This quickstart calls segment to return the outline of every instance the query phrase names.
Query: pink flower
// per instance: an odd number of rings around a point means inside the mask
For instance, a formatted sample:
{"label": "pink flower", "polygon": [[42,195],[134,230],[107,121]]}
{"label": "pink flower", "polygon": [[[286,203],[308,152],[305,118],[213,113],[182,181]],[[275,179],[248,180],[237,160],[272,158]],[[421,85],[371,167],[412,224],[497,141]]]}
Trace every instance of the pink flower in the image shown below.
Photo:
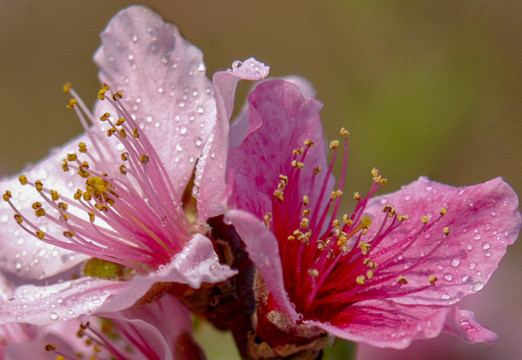
{"label": "pink flower", "polygon": [[[24,285],[17,288],[10,299],[1,303],[0,316],[2,323],[17,321],[39,324],[78,317],[83,314],[117,311],[130,307],[145,295],[152,298],[161,296],[166,290],[160,287],[149,293],[153,283],[178,282],[198,288],[202,282],[220,282],[236,273],[228,267],[221,265],[208,237],[207,210],[223,196],[209,181],[201,181],[202,169],[222,168],[225,160],[215,156],[223,154],[227,142],[213,139],[223,133],[221,124],[218,128],[215,120],[228,115],[223,104],[233,103],[235,84],[240,79],[258,80],[265,76],[269,70],[253,59],[234,65],[232,70],[217,75],[214,84],[207,79],[201,51],[180,37],[177,29],[146,8],[135,5],[118,13],[101,35],[102,43],[94,58],[100,69],[99,77],[103,84],[93,114],[69,85],[63,89],[74,97],[67,106],[75,111],[86,132],[54,152],[50,156],[21,175],[2,180],[4,202],[0,207],[0,254],[0,268],[23,278],[40,280],[62,273],[91,258],[102,260],[87,262],[85,273],[111,279],[107,280],[87,276],[44,286]],[[184,202],[183,195],[195,171],[199,210]]]}
{"label": "pink flower", "polygon": [[[88,317],[80,319],[73,319],[65,322],[43,326],[32,326],[35,337],[6,345],[5,360],[26,358],[56,359],[60,356],[65,359],[77,358],[81,354],[83,358],[134,360],[149,359],[163,360],[176,359],[205,359],[202,351],[192,338],[192,328],[189,313],[174,297],[167,295],[156,302],[143,305],[117,313],[111,313],[104,317]],[[23,326],[24,324],[13,323],[4,326]]]}
{"label": "pink flower", "polygon": [[[510,244],[518,238],[521,222],[517,197],[512,188],[499,178],[476,186],[457,188],[437,183],[423,177],[392,194],[371,199],[375,192],[387,182],[376,169],[372,170],[373,183],[367,195],[354,194],[357,204],[352,213],[341,214],[339,210],[345,181],[348,131],[340,130],[346,144],[331,142],[332,161],[327,162],[319,112],[321,104],[313,98],[310,86],[301,80],[271,80],[258,85],[248,98],[249,105],[232,128],[231,137],[237,146],[231,149],[228,164],[228,178],[232,188],[226,216],[235,226],[260,274],[256,280],[257,314],[257,335],[274,348],[290,343],[299,344],[318,337],[327,332],[341,338],[380,347],[405,348],[415,339],[436,337],[442,331],[451,333],[471,342],[493,342],[497,335],[475,323],[472,312],[458,309],[455,304],[467,295],[475,293],[484,287]],[[343,168],[338,185],[334,186],[332,169],[340,150],[343,154]]]}

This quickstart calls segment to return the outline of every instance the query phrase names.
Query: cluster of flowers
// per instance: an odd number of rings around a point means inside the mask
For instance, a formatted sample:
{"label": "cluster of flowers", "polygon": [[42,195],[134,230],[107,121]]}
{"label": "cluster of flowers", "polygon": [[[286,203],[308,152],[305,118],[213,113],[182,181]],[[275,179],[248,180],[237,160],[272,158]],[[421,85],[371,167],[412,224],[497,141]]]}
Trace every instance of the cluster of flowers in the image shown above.
{"label": "cluster of flowers", "polygon": [[[0,358],[75,359],[204,359],[204,353],[193,339],[189,310],[213,323],[217,328],[231,330],[242,358],[319,358],[329,335],[381,347],[405,348],[415,339],[436,337],[442,330],[472,342],[493,342],[497,335],[475,323],[472,312],[460,309],[454,304],[484,287],[510,244],[518,238],[521,221],[516,193],[501,179],[457,189],[422,178],[390,195],[372,197],[387,181],[376,168],[371,171],[373,182],[367,194],[354,193],[356,205],[352,213],[340,214],[348,146],[348,130],[340,129],[340,141],[325,143],[319,113],[321,107],[310,84],[299,78],[265,80],[270,68],[253,59],[233,63],[231,70],[215,73],[212,82],[207,79],[201,52],[181,37],[176,28],[145,7],[134,6],[117,13],[101,36],[102,45],[95,55],[102,86],[92,113],[69,84],[63,89],[73,97],[68,105],[82,122],[86,132],[22,174],[2,181],[3,202],[0,208],[0,269],[11,275],[0,278]],[[256,82],[236,120],[229,126],[238,80]],[[337,185],[331,173],[339,155],[343,170]]]}

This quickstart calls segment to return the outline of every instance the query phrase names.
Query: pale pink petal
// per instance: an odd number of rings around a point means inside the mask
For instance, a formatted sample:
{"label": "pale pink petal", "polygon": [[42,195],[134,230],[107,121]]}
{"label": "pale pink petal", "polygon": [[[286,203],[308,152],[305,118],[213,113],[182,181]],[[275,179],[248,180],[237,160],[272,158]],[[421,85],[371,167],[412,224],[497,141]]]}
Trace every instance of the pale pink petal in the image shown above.
{"label": "pale pink petal", "polygon": [[[234,187],[228,202],[230,207],[245,209],[261,218],[271,207],[272,195],[280,180],[279,175],[288,175],[292,168],[291,164],[292,150],[304,146],[304,141],[308,139],[314,142],[315,146],[307,153],[307,162],[326,169],[326,155],[321,123],[319,114],[322,104],[312,98],[304,98],[298,86],[283,80],[276,79],[260,83],[248,98],[249,106],[249,132],[240,146],[230,151],[228,172],[230,181]],[[323,175],[313,176],[313,168],[303,169],[299,181],[299,195],[309,195],[312,203],[319,194]],[[334,184],[332,178],[330,184]]]}
{"label": "pale pink petal", "polygon": [[23,322],[42,325],[70,319],[101,312],[116,312],[129,308],[145,295],[154,283],[161,282],[174,282],[187,284],[194,288],[198,288],[203,282],[212,283],[223,281],[236,273],[227,266],[221,265],[210,240],[201,235],[197,234],[171,262],[159,270],[144,276],[136,275],[131,281],[111,281],[84,277],[76,280],[68,281],[46,286],[39,286],[27,285],[18,287],[11,298],[6,301],[2,301],[0,308],[0,318],[2,323],[15,322]]}
{"label": "pale pink petal", "polygon": [[[75,266],[86,258],[84,255],[72,253],[64,249],[47,244],[24,231],[17,223],[13,217],[15,212],[8,203],[2,200],[0,204],[0,270],[11,272],[22,278],[35,279],[42,279],[64,271]],[[83,188],[85,180],[76,175],[74,171],[64,172],[62,168],[62,161],[68,154],[78,150],[78,142],[92,143],[86,135],[82,135],[56,150],[38,164],[30,166],[24,173],[30,181],[41,180],[46,190],[53,189],[66,196],[72,197],[77,188]],[[2,179],[0,187],[2,194],[7,190],[11,191],[12,195],[11,201],[18,210],[23,210],[30,213],[33,202],[42,202],[46,205],[43,199],[35,188],[30,185],[21,186],[17,175]],[[33,216],[31,220],[34,224],[48,232],[62,232],[63,228],[50,221],[45,217],[37,218]]]}
{"label": "pale pink petal", "polygon": [[[111,21],[101,35],[102,45],[95,55],[94,60],[100,68],[100,80],[106,83],[115,91],[123,91],[123,102],[127,109],[144,127],[145,133],[171,176],[180,196],[191,176],[192,171],[215,122],[216,110],[211,83],[205,75],[206,69],[201,51],[181,37],[176,27],[163,21],[160,16],[144,6],[132,6],[118,13]],[[112,108],[102,101],[98,103],[95,113],[98,117],[106,111],[113,112]]]}
{"label": "pale pink petal", "polygon": [[[387,204],[392,205],[399,215],[408,215],[409,219],[391,233],[371,253],[379,254],[380,249],[388,249],[388,255],[385,250],[372,259],[380,264],[398,249],[391,250],[395,244],[407,241],[413,244],[394,261],[387,266],[386,272],[405,276],[409,283],[402,288],[406,291],[411,288],[424,288],[424,290],[395,299],[393,301],[410,304],[431,304],[448,305],[457,302],[465,296],[481,290],[488,281],[504,255],[507,247],[515,241],[520,231],[521,217],[518,208],[518,199],[512,188],[500,178],[478,185],[460,188],[456,188],[431,181],[426,178],[421,178],[397,192],[374,199],[366,213],[373,218],[375,226],[370,227],[370,236],[376,229],[386,214],[382,212],[382,207]],[[430,275],[438,279],[433,286],[428,286]],[[421,220],[422,216],[428,216],[429,220],[424,228]],[[410,271],[406,271],[409,265],[419,263]],[[445,215],[440,216],[441,208],[447,209]],[[445,236],[444,229],[449,229],[449,234]],[[438,249],[430,253],[438,244]]]}
{"label": "pale pink petal", "polygon": [[209,140],[205,145],[203,154],[198,163],[195,181],[199,215],[200,219],[206,220],[210,217],[223,214],[224,210],[224,199],[226,186],[225,181],[226,166],[229,147],[229,123],[232,113],[237,84],[239,80],[259,81],[268,75],[269,67],[251,58],[243,62],[236,61],[230,70],[216,73],[213,78],[214,86],[214,93],[217,109],[217,120]]}
{"label": "pale pink petal", "polygon": [[284,288],[283,273],[279,251],[279,246],[277,240],[274,236],[267,228],[263,222],[251,214],[247,212],[239,210],[229,210],[226,215],[226,219],[231,221],[239,235],[246,245],[246,249],[249,254],[250,259],[255,263],[257,269],[263,278],[269,291],[278,307],[278,310],[283,311],[294,321],[298,320],[300,316],[292,305]]}

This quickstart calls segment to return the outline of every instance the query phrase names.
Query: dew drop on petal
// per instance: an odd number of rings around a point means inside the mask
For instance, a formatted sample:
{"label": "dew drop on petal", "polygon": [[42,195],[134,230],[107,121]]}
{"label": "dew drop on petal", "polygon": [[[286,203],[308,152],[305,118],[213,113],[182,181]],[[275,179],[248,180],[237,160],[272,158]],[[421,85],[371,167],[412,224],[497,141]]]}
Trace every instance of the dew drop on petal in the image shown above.
{"label": "dew drop on petal", "polygon": [[183,150],[183,146],[181,144],[177,144],[176,149],[177,151],[181,152]]}
{"label": "dew drop on petal", "polygon": [[452,266],[454,267],[458,267],[460,264],[460,259],[456,258],[454,258],[451,263]]}
{"label": "dew drop on petal", "polygon": [[185,135],[187,132],[187,127],[183,126],[181,126],[179,130],[179,132],[181,135]]}
{"label": "dew drop on petal", "polygon": [[473,290],[476,291],[480,291],[482,288],[483,290],[484,284],[481,282],[477,282],[473,284]]}
{"label": "dew drop on petal", "polygon": [[447,281],[452,281],[453,279],[453,275],[448,273],[444,274],[443,278]]}
{"label": "dew drop on petal", "polygon": [[202,144],[202,139],[199,137],[197,137],[195,141],[195,143],[196,147],[200,147]]}
{"label": "dew drop on petal", "polygon": [[56,312],[51,312],[50,315],[50,319],[53,320],[57,320],[59,316],[58,315]]}
{"label": "dew drop on petal", "polygon": [[481,246],[483,250],[487,250],[490,249],[491,246],[489,242],[485,242],[481,244],[483,245]]}

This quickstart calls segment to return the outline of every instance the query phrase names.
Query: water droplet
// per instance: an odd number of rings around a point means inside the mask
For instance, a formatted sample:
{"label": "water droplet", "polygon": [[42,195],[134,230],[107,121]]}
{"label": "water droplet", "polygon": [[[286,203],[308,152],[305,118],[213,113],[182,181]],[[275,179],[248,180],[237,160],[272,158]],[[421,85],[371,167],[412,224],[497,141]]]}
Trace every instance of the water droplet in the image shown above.
{"label": "water droplet", "polygon": [[189,159],[189,163],[194,163],[195,159],[192,155]]}
{"label": "water droplet", "polygon": [[138,98],[137,97],[135,101],[137,104],[141,103],[142,99],[139,97]]}
{"label": "water droplet", "polygon": [[1,218],[0,221],[3,223],[7,222],[9,218],[8,215],[4,214]]}
{"label": "water droplet", "polygon": [[441,294],[441,299],[444,300],[449,300],[450,298],[451,297],[447,294],[443,294],[442,296]]}
{"label": "water droplet", "polygon": [[127,58],[129,61],[133,61],[134,59],[134,55],[132,54],[128,54]]}
{"label": "water droplet", "polygon": [[469,269],[472,270],[474,270],[476,268],[476,264],[474,263],[470,263],[469,265]]}
{"label": "water droplet", "polygon": [[178,103],[178,105],[180,108],[184,108],[185,106],[185,102],[181,101]]}
{"label": "water droplet", "polygon": [[157,128],[161,127],[160,126],[160,123],[159,122],[155,122],[154,126]]}
{"label": "water droplet", "polygon": [[475,291],[479,291],[484,288],[484,284],[481,282],[477,282],[473,284],[473,290]]}
{"label": "water droplet", "polygon": [[454,267],[458,267],[460,264],[460,259],[456,258],[454,258],[451,263],[452,266]]}
{"label": "water droplet", "polygon": [[162,87],[158,87],[157,90],[158,93],[163,94],[164,93],[164,89]]}
{"label": "water droplet", "polygon": [[16,271],[20,271],[22,268],[22,263],[20,261],[16,261],[15,264],[15,269]]}
{"label": "water droplet", "polygon": [[202,139],[199,137],[197,137],[195,141],[196,147],[200,147],[202,144]]}
{"label": "water droplet", "polygon": [[489,242],[485,242],[481,244],[483,245],[481,246],[483,250],[487,250],[490,249],[491,246]]}
{"label": "water droplet", "polygon": [[197,107],[196,111],[200,114],[202,114],[204,111],[203,105],[202,107],[201,105]]}
{"label": "water droplet", "polygon": [[23,245],[24,243],[24,238],[20,238],[17,240],[17,244],[19,245]]}
{"label": "water droplet", "polygon": [[467,246],[467,250],[471,251],[473,248],[471,244],[468,244]]}
{"label": "water droplet", "polygon": [[206,69],[206,68],[205,64],[201,63],[200,63],[198,67],[198,71],[200,72],[204,72]]}
{"label": "water droplet", "polygon": [[469,276],[467,275],[462,275],[461,280],[462,282],[466,282],[469,278]]}
{"label": "water droplet", "polygon": [[444,274],[443,278],[448,281],[452,281],[453,279],[453,275],[448,273]]}
{"label": "water droplet", "polygon": [[164,56],[161,58],[161,62],[164,64],[168,64],[169,62],[169,58],[168,56]]}
{"label": "water droplet", "polygon": [[232,70],[237,70],[240,66],[241,68],[242,62],[243,61],[234,61],[232,65]]}
{"label": "water droplet", "polygon": [[472,237],[476,240],[480,240],[481,239],[481,235],[480,234],[476,234]]}
{"label": "water droplet", "polygon": [[469,199],[467,199],[466,201],[466,205],[467,204],[469,208],[473,208],[474,207],[474,203],[473,200]]}
{"label": "water droplet", "polygon": [[492,211],[491,214],[492,217],[495,217],[497,215],[495,211]]}
{"label": "water droplet", "polygon": [[183,126],[181,126],[179,130],[179,132],[181,135],[185,135],[187,132],[187,127]]}
{"label": "water droplet", "polygon": [[51,312],[50,315],[50,319],[53,320],[57,320],[59,316],[58,315],[56,312]]}
{"label": "water droplet", "polygon": [[183,146],[181,144],[177,144],[176,149],[177,151],[181,152],[183,150]]}
{"label": "water droplet", "polygon": [[407,195],[403,198],[407,201],[411,199],[411,196],[409,195]]}
{"label": "water droplet", "polygon": [[147,120],[145,121],[149,123],[152,122],[153,119],[152,116],[146,116],[145,120]]}

